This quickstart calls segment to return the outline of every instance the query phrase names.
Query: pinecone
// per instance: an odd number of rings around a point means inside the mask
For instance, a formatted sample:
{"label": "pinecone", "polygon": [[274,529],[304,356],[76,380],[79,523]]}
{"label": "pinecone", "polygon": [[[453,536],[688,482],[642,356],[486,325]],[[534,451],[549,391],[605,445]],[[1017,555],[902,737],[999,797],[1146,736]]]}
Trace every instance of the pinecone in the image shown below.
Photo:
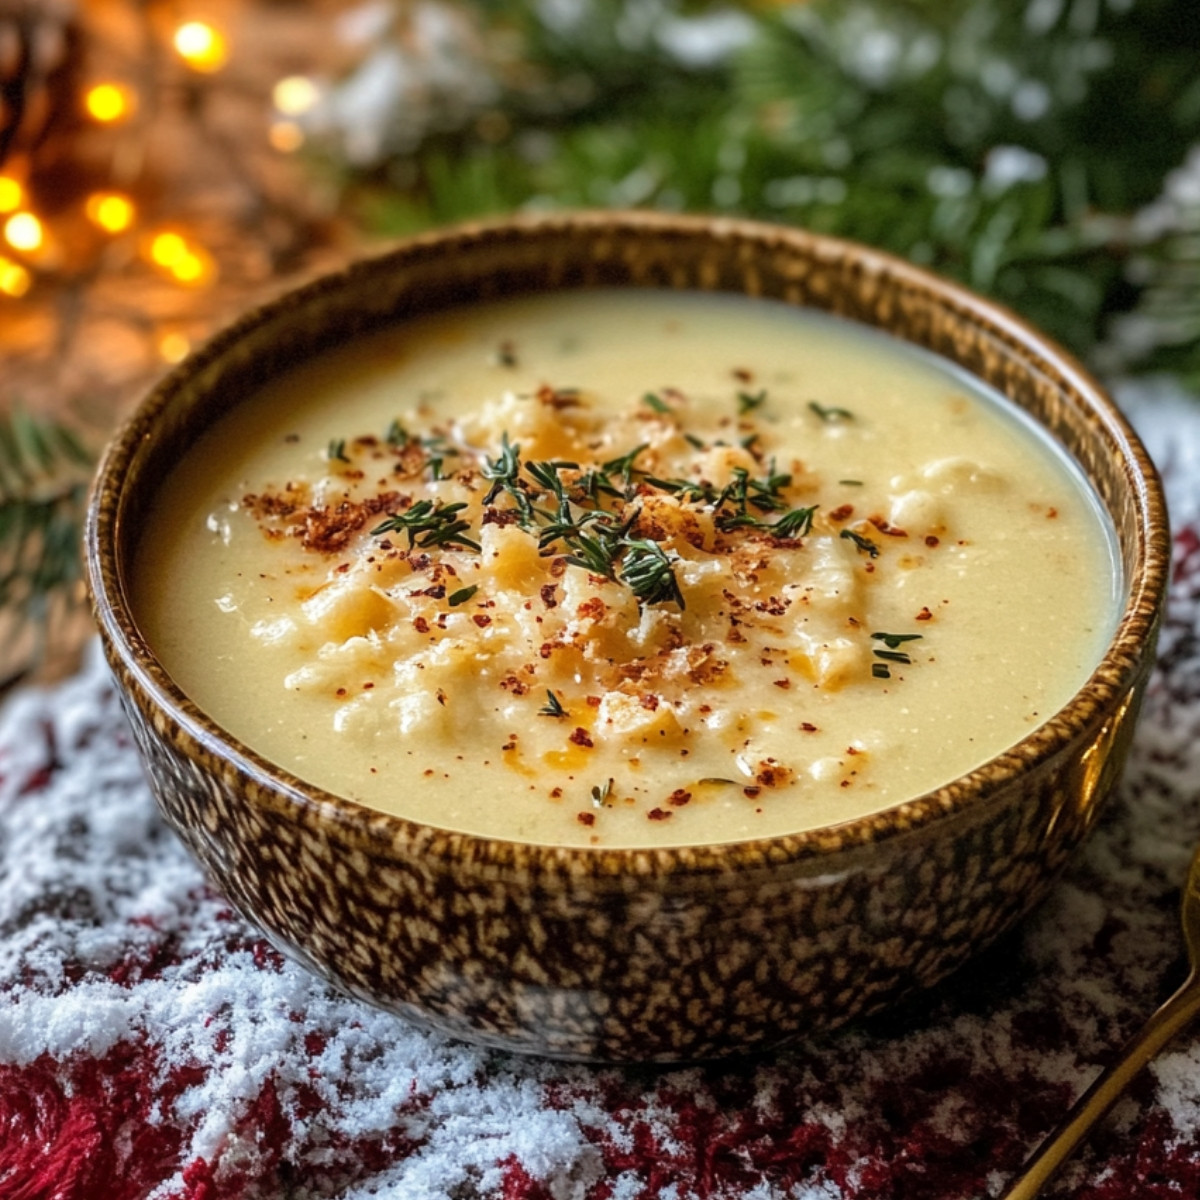
{"label": "pinecone", "polygon": [[17,156],[31,157],[59,123],[73,123],[77,89],[74,85],[81,51],[74,0],[0,0],[0,167]]}

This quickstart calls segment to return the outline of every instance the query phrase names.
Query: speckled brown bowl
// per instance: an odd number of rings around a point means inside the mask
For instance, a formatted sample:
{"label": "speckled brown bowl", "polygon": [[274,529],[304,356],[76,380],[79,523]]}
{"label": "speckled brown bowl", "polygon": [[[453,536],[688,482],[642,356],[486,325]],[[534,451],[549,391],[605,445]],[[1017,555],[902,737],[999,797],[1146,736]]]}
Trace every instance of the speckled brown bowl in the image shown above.
{"label": "speckled brown bowl", "polygon": [[[901,261],[859,246],[794,230],[736,221],[641,214],[583,213],[469,226],[421,237],[251,312],[172,372],[115,438],[101,466],[87,524],[87,568],[99,626],[155,792],[167,818],[234,904],[284,951],[349,993],[432,1027],[498,1047],[589,1060],[685,1060],[760,1049],[876,1011],[903,994],[939,980],[1031,908],[1090,826],[1121,770],[1154,651],[1169,561],[1165,508],[1154,469],[1120,414],[1078,364],[1014,316]],[[745,843],[657,850],[562,849],[468,836],[384,815],[328,794],[267,763],[226,734],[179,690],[144,639],[128,601],[127,572],[148,497],[196,435],[281,367],[388,321],[481,298],[590,285],[723,290],[775,297],[881,326],[960,365],[1028,410],[1081,463],[1116,528],[1126,591],[1117,633],[1091,679],[1063,710],[1015,747],[946,787],[874,816],[801,834]]]}

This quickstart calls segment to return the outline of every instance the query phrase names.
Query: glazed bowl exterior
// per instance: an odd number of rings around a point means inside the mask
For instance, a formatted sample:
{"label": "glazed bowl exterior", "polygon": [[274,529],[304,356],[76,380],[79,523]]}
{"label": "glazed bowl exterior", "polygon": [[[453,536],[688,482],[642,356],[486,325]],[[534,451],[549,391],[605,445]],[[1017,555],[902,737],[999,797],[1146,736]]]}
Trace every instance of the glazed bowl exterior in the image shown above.
{"label": "glazed bowl exterior", "polygon": [[[949,283],[877,251],[801,231],[725,219],[622,213],[574,213],[467,226],[423,236],[252,311],[168,375],[114,439],[99,469],[86,526],[87,571],[103,641],[161,810],[231,902],[282,950],[347,992],[430,1027],[499,1048],[596,1061],[679,1061],[761,1050],[859,1017],[939,980],[1030,910],[1088,830],[1119,776],[1152,660],[1165,591],[1169,552],[1164,503],[1155,471],[1119,412],[1072,359],[1014,316]],[[145,640],[129,603],[128,576],[143,514],[159,483],[201,431],[272,375],[321,349],[417,314],[481,299],[586,286],[715,290],[764,296],[828,311],[884,329],[955,362],[1029,412],[1079,462],[1114,525],[1124,583],[1118,626],[1100,665],[1067,706],[1017,745],[945,787],[874,815],[809,832],[743,843],[660,849],[557,848],[465,835],[370,810],[296,779],[237,742],[182,694]]]}

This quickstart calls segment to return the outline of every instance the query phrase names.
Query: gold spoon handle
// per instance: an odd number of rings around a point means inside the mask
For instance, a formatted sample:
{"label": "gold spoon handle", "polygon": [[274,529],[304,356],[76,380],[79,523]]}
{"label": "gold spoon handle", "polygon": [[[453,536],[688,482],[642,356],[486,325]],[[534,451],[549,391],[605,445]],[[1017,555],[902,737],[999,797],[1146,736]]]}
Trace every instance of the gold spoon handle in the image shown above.
{"label": "gold spoon handle", "polygon": [[1168,1042],[1200,1013],[1200,975],[1194,970],[1181,987],[1154,1013],[1143,1027],[1123,1049],[1118,1059],[1103,1072],[1079,1099],[1061,1123],[1027,1162],[1021,1175],[999,1200],[1033,1200],[1093,1127],[1105,1115],[1136,1075]]}

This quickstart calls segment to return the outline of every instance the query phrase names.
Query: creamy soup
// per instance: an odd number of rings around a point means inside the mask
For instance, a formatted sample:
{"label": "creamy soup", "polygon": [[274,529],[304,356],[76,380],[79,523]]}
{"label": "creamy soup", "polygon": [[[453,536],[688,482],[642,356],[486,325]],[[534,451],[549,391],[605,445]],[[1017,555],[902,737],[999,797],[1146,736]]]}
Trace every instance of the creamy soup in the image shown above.
{"label": "creamy soup", "polygon": [[278,378],[209,431],[163,485],[143,534],[134,573],[134,606],[149,641],[184,692],[248,746],[302,778],[364,804],[448,828],[538,843],[631,846],[738,840],[828,825],[899,803],[949,781],[1016,742],[1067,702],[1096,665],[1114,625],[1118,575],[1109,528],[1078,473],[1010,406],[940,360],[865,328],[772,302],[665,292],[597,291],[526,298],[435,315],[355,342]]}

